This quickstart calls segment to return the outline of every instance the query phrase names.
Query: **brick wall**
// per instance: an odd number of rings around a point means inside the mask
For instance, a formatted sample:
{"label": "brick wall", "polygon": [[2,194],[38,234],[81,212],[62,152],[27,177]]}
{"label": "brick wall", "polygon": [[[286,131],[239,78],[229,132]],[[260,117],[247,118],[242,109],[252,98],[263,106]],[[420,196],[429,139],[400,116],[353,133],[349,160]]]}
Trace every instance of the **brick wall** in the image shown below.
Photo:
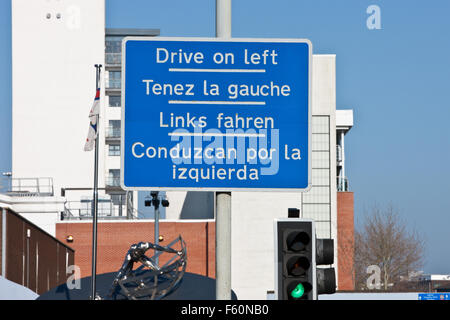
{"label": "brick wall", "polygon": [[[154,222],[142,221],[128,221],[106,222],[100,221],[98,225],[97,266],[97,274],[117,271],[121,266],[130,245],[142,241],[154,242]],[[164,241],[159,244],[166,245],[181,234],[186,243],[187,249],[187,266],[186,271],[211,277],[215,277],[215,222],[202,220],[197,222],[160,221],[160,235],[164,236]],[[75,250],[75,265],[80,266],[81,278],[91,276],[92,222],[61,222],[56,225],[56,238],[66,243]],[[72,243],[67,243],[66,238],[70,234],[74,239]],[[168,254],[162,254],[160,262],[164,262],[163,256]],[[151,249],[147,254],[151,256]]]}
{"label": "brick wall", "polygon": [[338,290],[354,290],[354,267],[353,269],[354,261],[354,196],[353,192],[337,192],[337,211],[338,249]]}

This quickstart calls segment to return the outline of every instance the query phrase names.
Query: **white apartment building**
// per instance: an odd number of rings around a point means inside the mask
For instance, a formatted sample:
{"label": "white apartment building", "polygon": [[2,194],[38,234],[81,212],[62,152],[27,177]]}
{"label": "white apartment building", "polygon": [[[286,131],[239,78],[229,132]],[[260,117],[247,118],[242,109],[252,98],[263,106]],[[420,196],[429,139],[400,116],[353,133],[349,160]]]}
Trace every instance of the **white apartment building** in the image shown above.
{"label": "white apartment building", "polygon": [[[115,53],[107,51],[114,50],[115,41],[105,41],[105,4],[103,0],[38,0],[34,1],[12,0],[12,94],[13,98],[12,113],[12,176],[7,189],[12,197],[28,195],[36,197],[65,197],[65,204],[62,211],[51,211],[41,215],[35,207],[19,210],[34,212],[26,217],[38,225],[45,225],[45,230],[54,236],[54,224],[64,211],[65,218],[85,216],[90,218],[94,167],[94,153],[83,151],[89,124],[88,114],[95,95],[95,64],[103,65],[101,84],[101,104],[99,130],[99,215],[103,217],[128,218],[137,215],[137,194],[121,190],[116,178],[120,165],[120,148],[116,129],[120,124],[120,107],[117,103],[117,91],[120,98],[120,83],[114,77],[121,66],[114,63]],[[160,34],[158,30],[135,30],[132,34],[154,36]],[[121,37],[116,33],[112,37]]]}
{"label": "white apartment building", "polygon": [[[32,210],[27,218],[54,236],[54,225],[59,219],[90,218],[93,180],[94,154],[83,150],[89,124],[88,115],[95,93],[95,64],[102,64],[101,113],[99,137],[100,147],[99,157],[100,217],[112,219],[139,218],[139,197],[144,198],[147,193],[125,192],[120,188],[121,54],[121,39],[125,36],[158,36],[160,31],[153,29],[105,29],[105,0],[12,0],[13,119],[12,164],[12,197],[30,190],[19,183],[26,178],[48,177],[52,179],[52,192],[45,197],[63,199],[64,205],[48,211]],[[348,181],[345,174],[344,136],[353,125],[353,110],[336,111],[336,55],[313,55],[312,91],[312,189],[306,193],[232,192],[232,287],[240,299],[266,299],[266,292],[260,288],[269,290],[274,288],[273,237],[273,219],[287,217],[288,208],[300,208],[302,217],[316,219],[318,237],[337,239],[337,191],[348,191]],[[166,193],[171,205],[166,210],[166,219],[213,219],[215,214],[214,192],[195,192],[171,191]],[[35,190],[29,194],[39,197],[39,193]]]}
{"label": "white apartment building", "polygon": [[[36,197],[41,195],[41,185],[34,186],[32,178],[50,178],[52,193],[47,193],[47,197],[58,197],[62,187],[93,187],[94,156],[92,152],[82,152],[89,124],[88,115],[95,93],[95,64],[104,64],[104,1],[54,1],[40,0],[34,1],[12,0],[12,178],[10,191],[22,194],[29,193]],[[34,213],[26,217],[37,225],[45,224],[45,230],[54,236],[55,231],[50,222],[59,219],[60,211],[42,214]],[[99,154],[99,186],[104,187],[105,174],[104,153]],[[100,138],[101,147],[104,148],[104,142]],[[105,114],[103,104],[101,113]]]}

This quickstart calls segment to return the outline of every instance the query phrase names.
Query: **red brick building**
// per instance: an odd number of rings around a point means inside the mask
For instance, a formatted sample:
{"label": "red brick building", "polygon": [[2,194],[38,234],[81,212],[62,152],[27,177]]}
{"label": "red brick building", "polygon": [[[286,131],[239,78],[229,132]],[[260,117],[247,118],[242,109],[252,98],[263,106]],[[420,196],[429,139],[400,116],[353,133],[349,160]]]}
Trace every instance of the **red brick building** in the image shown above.
{"label": "red brick building", "polygon": [[337,271],[338,283],[338,290],[345,291],[354,290],[354,213],[354,196],[353,192],[338,192],[337,195],[337,217],[338,215],[337,224],[337,263],[338,267]]}
{"label": "red brick building", "polygon": [[[195,273],[210,277],[215,277],[215,220],[204,220],[174,221],[160,220],[159,231],[164,239],[161,245],[167,244],[181,234],[186,243],[188,255],[187,272]],[[116,271],[120,268],[131,244],[146,241],[154,242],[154,223],[144,220],[132,220],[122,221],[99,221],[98,226],[98,257],[97,270],[98,274]],[[61,222],[56,225],[56,238],[65,242],[70,234],[73,238],[73,242],[70,242],[70,246],[75,249],[75,265],[80,266],[81,277],[91,276],[92,222],[75,222]],[[162,263],[165,256],[161,256]],[[151,252],[147,252],[150,257]]]}

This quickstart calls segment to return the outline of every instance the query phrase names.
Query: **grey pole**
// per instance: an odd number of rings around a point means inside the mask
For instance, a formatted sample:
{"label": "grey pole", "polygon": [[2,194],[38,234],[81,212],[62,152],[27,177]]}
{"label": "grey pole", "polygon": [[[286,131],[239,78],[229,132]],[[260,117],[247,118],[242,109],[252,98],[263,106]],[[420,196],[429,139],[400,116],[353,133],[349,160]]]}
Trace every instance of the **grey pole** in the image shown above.
{"label": "grey pole", "polygon": [[231,192],[217,192],[216,195],[216,300],[231,300]]}
{"label": "grey pole", "polygon": [[[93,227],[92,252],[92,269],[91,286],[92,284],[91,293],[91,300],[96,300],[96,273],[97,251],[97,226],[98,204],[98,160],[99,138],[99,115],[97,115],[97,135],[95,139],[95,150],[94,173],[94,192],[93,196],[94,198]],[[96,69],[96,91],[99,87],[100,75],[102,65],[95,65]]]}
{"label": "grey pole", "polygon": [[[157,245],[159,245],[159,225],[160,213],[159,209],[160,201],[158,197],[159,193],[159,191],[154,198],[154,200],[157,200],[154,203],[155,212],[154,223],[154,239],[155,237],[154,243]],[[159,268],[159,257],[156,257],[155,260],[156,263]]]}
{"label": "grey pole", "polygon": [[[160,215],[159,208],[155,209],[155,244],[158,245],[159,245],[159,221]],[[159,257],[156,257],[155,261],[158,266],[159,266]]]}
{"label": "grey pole", "polygon": [[[216,300],[231,300],[231,192],[217,192],[216,195]],[[231,0],[216,0],[216,37],[227,39],[231,38]]]}
{"label": "grey pole", "polygon": [[231,0],[216,0],[216,38],[231,38]]}

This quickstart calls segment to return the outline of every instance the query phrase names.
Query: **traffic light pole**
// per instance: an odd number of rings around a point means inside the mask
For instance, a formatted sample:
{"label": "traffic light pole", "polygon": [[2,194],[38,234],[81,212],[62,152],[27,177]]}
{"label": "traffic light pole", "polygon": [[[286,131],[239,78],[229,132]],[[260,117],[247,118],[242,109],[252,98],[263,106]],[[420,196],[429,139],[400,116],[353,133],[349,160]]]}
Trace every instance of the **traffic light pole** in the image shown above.
{"label": "traffic light pole", "polygon": [[[152,194],[152,198],[154,209],[154,243],[159,246],[159,230],[160,210],[159,212],[160,202],[158,196],[159,192],[155,192],[157,193]],[[155,259],[155,261],[159,268],[159,259],[158,255]]]}
{"label": "traffic light pole", "polygon": [[[216,300],[231,300],[231,192],[216,192]],[[231,0],[216,0],[216,38],[231,38]]]}

